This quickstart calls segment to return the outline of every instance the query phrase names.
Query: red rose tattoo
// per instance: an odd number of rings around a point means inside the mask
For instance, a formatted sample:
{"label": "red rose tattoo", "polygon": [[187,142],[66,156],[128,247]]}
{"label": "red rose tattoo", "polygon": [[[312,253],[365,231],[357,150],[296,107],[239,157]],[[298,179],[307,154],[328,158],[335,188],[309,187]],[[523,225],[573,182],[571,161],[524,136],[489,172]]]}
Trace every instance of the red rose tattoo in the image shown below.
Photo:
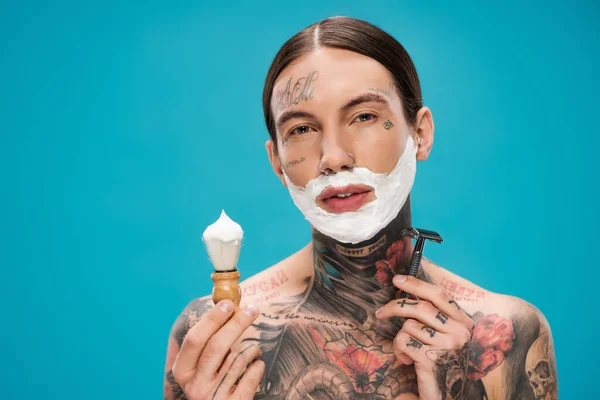
{"label": "red rose tattoo", "polygon": [[375,263],[376,269],[377,269],[376,276],[378,280],[383,287],[389,287],[393,286],[392,279],[401,269],[402,263],[405,263],[407,250],[407,243],[404,238],[393,243],[388,247],[385,260],[380,260]]}
{"label": "red rose tattoo", "polygon": [[[330,362],[341,368],[353,384],[356,393],[375,393],[384,380],[387,369],[392,365],[395,359],[391,343],[378,344],[381,339],[373,330],[365,331],[356,331],[352,334],[347,332],[343,337],[331,340],[326,334],[322,334],[310,327],[311,333],[317,344],[323,348]],[[318,379],[324,379],[320,375]]]}
{"label": "red rose tattoo", "polygon": [[377,270],[376,277],[381,285],[384,287],[389,287],[393,286],[392,281],[393,276],[394,278],[394,273],[391,269],[387,260],[378,260],[375,265]]}
{"label": "red rose tattoo", "polygon": [[478,320],[472,334],[472,339],[469,354],[468,370],[467,375],[469,379],[476,380],[480,379],[497,367],[504,361],[505,355],[512,347],[515,336],[512,321],[500,317],[496,314],[492,314],[483,317]]}

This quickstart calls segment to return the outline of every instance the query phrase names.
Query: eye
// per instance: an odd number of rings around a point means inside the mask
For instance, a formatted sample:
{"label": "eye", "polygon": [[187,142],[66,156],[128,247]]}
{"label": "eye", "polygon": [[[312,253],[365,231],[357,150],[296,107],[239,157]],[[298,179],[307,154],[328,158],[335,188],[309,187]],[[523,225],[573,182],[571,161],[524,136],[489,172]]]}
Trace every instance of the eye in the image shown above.
{"label": "eye", "polygon": [[301,125],[291,130],[289,133],[290,137],[292,135],[301,135],[305,134],[309,132],[311,128],[309,126],[305,125]]}
{"label": "eye", "polygon": [[367,122],[377,117],[373,114],[369,113],[364,113],[359,115],[358,115],[355,120],[357,122]]}

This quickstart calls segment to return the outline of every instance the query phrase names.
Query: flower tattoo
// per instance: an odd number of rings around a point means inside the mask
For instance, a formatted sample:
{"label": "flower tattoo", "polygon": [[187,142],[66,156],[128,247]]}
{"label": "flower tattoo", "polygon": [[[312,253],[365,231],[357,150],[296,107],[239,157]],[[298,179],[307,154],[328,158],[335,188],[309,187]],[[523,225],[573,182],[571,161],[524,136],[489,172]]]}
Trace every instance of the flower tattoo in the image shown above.
{"label": "flower tattoo", "polygon": [[376,345],[374,340],[375,334],[373,331],[361,332],[359,331],[352,334],[346,333],[343,337],[331,340],[326,333],[324,340],[321,334],[311,328],[310,331],[317,344],[321,346],[330,362],[338,366],[345,372],[352,382],[357,393],[374,393],[382,382],[386,371],[395,360],[395,356],[392,349],[386,351],[382,345]]}
{"label": "flower tattoo", "polygon": [[392,281],[393,276],[397,274],[401,270],[402,264],[406,259],[406,240],[402,239],[393,243],[388,247],[385,260],[380,260],[375,263],[376,269],[376,277],[383,287],[389,287],[393,286]]}
{"label": "flower tattoo", "polygon": [[496,314],[492,314],[483,317],[478,321],[473,331],[471,345],[469,353],[468,371],[467,375],[469,379],[476,380],[480,379],[497,367],[504,361],[505,355],[512,347],[515,336],[512,321],[500,317]]}

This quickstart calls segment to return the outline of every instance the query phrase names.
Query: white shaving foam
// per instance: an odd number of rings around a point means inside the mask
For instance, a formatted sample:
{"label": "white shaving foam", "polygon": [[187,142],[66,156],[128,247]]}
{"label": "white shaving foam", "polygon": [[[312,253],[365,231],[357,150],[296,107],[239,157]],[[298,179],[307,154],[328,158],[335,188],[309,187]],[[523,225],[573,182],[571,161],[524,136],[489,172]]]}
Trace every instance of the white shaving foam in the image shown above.
{"label": "white shaving foam", "polygon": [[[383,229],[396,217],[408,198],[413,185],[416,172],[416,148],[413,138],[409,136],[403,153],[394,169],[388,174],[377,174],[364,167],[357,167],[350,171],[339,172],[328,176],[322,175],[308,182],[305,188],[294,185],[284,171],[284,175],[291,197],[296,205],[315,229],[323,234],[341,242],[355,244],[370,239]],[[359,210],[340,213],[330,213],[319,207],[316,203],[316,198],[328,187],[343,187],[352,184],[371,186],[375,193],[376,199],[362,206]]]}
{"label": "white shaving foam", "polygon": [[240,225],[229,218],[223,209],[222,213],[217,221],[206,228],[203,234],[203,240],[218,240],[226,242],[237,240],[241,240],[243,236],[243,231]]}

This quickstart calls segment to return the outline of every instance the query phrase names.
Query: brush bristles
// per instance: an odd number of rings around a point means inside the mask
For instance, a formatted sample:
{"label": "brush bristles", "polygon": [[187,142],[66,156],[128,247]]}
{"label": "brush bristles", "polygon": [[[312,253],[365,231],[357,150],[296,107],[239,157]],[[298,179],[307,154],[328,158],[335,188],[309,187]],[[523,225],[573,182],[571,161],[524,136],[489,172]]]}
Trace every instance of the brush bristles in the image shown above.
{"label": "brush bristles", "polygon": [[226,242],[219,240],[206,240],[205,243],[208,254],[214,267],[216,272],[222,272],[231,271],[236,269],[240,251],[241,241],[237,240]]}

